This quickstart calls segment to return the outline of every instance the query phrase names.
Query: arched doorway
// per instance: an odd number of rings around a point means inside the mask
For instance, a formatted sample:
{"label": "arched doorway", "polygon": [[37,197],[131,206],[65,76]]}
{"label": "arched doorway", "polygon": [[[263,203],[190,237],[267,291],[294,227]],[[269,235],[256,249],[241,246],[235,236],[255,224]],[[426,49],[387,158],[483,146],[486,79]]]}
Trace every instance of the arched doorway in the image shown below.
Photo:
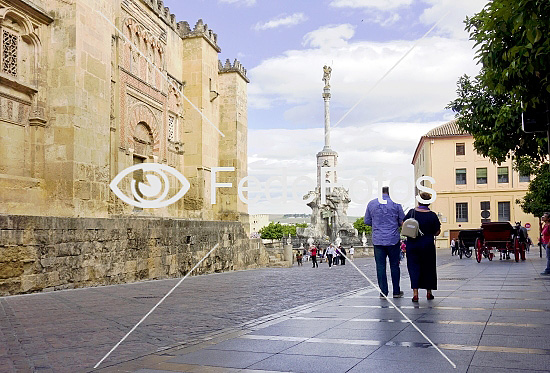
{"label": "arched doorway", "polygon": [[[134,145],[133,164],[136,165],[142,163],[146,163],[147,159],[152,158],[153,154],[153,137],[152,132],[149,126],[144,122],[139,122],[136,126],[133,139],[134,141]],[[136,182],[138,186],[140,182],[144,182],[143,170],[137,170],[133,173],[133,177]],[[136,192],[138,193],[139,197],[143,198],[143,196],[139,190],[139,188],[136,188]]]}

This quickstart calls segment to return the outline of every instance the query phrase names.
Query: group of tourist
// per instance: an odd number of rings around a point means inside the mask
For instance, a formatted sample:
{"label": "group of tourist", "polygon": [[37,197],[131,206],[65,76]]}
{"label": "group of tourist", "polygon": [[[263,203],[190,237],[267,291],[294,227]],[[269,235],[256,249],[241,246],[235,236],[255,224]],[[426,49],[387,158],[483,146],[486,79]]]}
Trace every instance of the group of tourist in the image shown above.
{"label": "group of tourist", "polygon": [[[377,198],[368,203],[364,219],[365,224],[372,227],[372,236],[378,283],[381,298],[386,298],[389,293],[386,269],[388,258],[393,288],[392,298],[401,298],[404,294],[400,287],[400,261],[403,248],[406,244],[407,265],[413,295],[412,302],[419,302],[419,289],[425,289],[427,300],[434,300],[433,290],[437,290],[436,256],[435,237],[439,235],[441,224],[437,215],[429,209],[429,204],[419,202],[417,207],[408,211],[405,215],[401,205],[392,201],[389,195],[389,187],[382,187],[382,202]],[[314,269],[318,266],[318,256],[321,262],[324,257],[330,267],[340,264],[345,265],[346,250],[341,246],[337,247],[331,244],[323,252],[314,245],[308,250],[304,249],[303,253],[297,254],[298,264],[302,266],[302,256],[310,255]],[[541,218],[543,224],[541,236],[541,243],[546,251],[547,261],[546,269],[540,275],[550,275],[550,213],[546,212]],[[405,220],[413,218],[418,222],[418,231],[422,233],[413,238],[408,237],[405,244],[401,241],[400,228]],[[423,201],[428,201],[432,196],[428,193],[424,192],[419,195]],[[354,250],[352,246],[349,251],[349,258],[353,260]],[[457,246],[455,242],[452,248],[454,256]]]}
{"label": "group of tourist", "polygon": [[353,258],[355,249],[351,246],[348,254],[344,247],[331,244],[323,250],[315,245],[311,245],[309,249],[298,250],[296,254],[297,265],[302,267],[304,258],[307,262],[311,257],[312,264],[312,268],[318,268],[318,264],[325,259],[330,269],[334,265],[346,265],[346,257],[349,257],[351,261]]}
{"label": "group of tourist", "polygon": [[[421,234],[414,238],[407,238],[406,244],[407,264],[413,294],[412,301],[419,302],[419,289],[426,289],[428,301],[434,299],[432,291],[437,289],[436,259],[435,236],[439,235],[441,224],[436,214],[429,209],[429,205],[421,203],[405,215],[401,205],[396,203],[391,200],[388,187],[382,187],[382,202],[377,198],[368,203],[364,219],[365,224],[372,227],[372,235],[378,283],[381,298],[386,298],[389,293],[386,271],[386,262],[388,257],[390,268],[394,298],[401,298],[404,294],[400,287],[400,262],[401,244],[400,227],[406,219],[413,218],[418,221],[418,229]],[[425,201],[431,199],[431,194],[424,192],[419,195]]]}

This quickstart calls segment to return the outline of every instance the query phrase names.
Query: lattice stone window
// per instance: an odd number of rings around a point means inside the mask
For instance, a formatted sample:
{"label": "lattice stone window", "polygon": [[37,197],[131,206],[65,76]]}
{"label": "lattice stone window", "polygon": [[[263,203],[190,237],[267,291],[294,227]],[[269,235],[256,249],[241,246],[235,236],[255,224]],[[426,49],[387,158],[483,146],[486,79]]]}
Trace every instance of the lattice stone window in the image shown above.
{"label": "lattice stone window", "polygon": [[2,72],[9,74],[15,77],[17,76],[18,64],[17,65],[18,57],[18,36],[6,30],[2,30]]}
{"label": "lattice stone window", "polygon": [[175,133],[175,122],[176,120],[174,116],[170,115],[168,118],[168,140],[173,141],[174,141]]}

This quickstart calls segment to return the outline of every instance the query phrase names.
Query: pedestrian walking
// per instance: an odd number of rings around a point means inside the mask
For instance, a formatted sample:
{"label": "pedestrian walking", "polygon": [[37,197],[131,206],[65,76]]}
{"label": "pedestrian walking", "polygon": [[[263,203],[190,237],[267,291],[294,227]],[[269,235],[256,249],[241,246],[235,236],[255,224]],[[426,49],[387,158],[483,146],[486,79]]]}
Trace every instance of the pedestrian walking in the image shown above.
{"label": "pedestrian walking", "polygon": [[450,246],[451,244],[451,254],[453,257],[456,252],[456,243],[453,237],[451,240]]}
{"label": "pedestrian walking", "polygon": [[327,248],[326,251],[326,258],[330,269],[332,267],[333,261],[333,257],[335,253],[335,250],[331,243]]}
{"label": "pedestrian walking", "polygon": [[345,265],[346,259],[346,251],[344,247],[340,246],[339,250],[340,252],[340,261],[341,265]]}
{"label": "pedestrian walking", "polygon": [[546,255],[547,261],[546,269],[540,275],[550,276],[550,212],[545,212],[541,218],[541,219],[544,224],[542,228],[541,236],[541,240],[543,247],[546,251]]}
{"label": "pedestrian walking", "polygon": [[349,253],[349,257],[351,261],[353,261],[354,253],[355,250],[353,246],[350,246]]}
{"label": "pedestrian walking", "polygon": [[[419,224],[419,235],[415,238],[408,237],[407,242],[407,266],[409,273],[413,295],[412,302],[418,302],[418,288],[427,289],[427,300],[435,299],[431,290],[437,290],[436,255],[435,240],[435,236],[439,235],[441,224],[437,215],[429,209],[429,204],[419,203],[417,208],[409,210],[404,219],[415,218]],[[422,200],[427,200],[431,199],[431,194],[424,192],[420,194]]]}
{"label": "pedestrian walking", "polygon": [[314,246],[312,246],[311,251],[311,256],[312,264],[313,264],[312,268],[318,268],[317,257],[317,248]]}
{"label": "pedestrian walking", "polygon": [[298,266],[303,266],[303,261],[302,263],[303,257],[303,255],[301,251],[299,249],[296,254],[296,258],[297,260]]}
{"label": "pedestrian walking", "polygon": [[335,253],[334,252],[333,263],[335,265],[339,265],[340,256],[340,252],[338,247],[334,247]]}
{"label": "pedestrian walking", "polygon": [[389,195],[389,187],[382,187],[382,203],[376,198],[368,203],[364,219],[364,223],[372,227],[372,239],[374,247],[378,284],[381,291],[386,297],[388,294],[388,285],[386,271],[386,258],[389,258],[389,262],[393,289],[393,297],[398,298],[402,297],[403,293],[400,289],[400,276],[399,257],[400,249],[399,245],[400,241],[400,235],[399,228],[402,224],[404,219],[404,213],[401,205],[392,201]]}

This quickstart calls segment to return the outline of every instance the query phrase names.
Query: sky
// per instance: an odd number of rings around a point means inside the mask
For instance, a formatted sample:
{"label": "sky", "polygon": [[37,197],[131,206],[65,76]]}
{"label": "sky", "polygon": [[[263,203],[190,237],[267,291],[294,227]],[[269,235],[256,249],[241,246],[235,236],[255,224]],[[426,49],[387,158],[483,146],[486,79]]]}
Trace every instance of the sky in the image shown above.
{"label": "sky", "polygon": [[[374,198],[378,185],[392,185],[392,196],[405,206],[413,205],[413,168],[411,161],[420,137],[431,129],[454,118],[454,113],[444,108],[456,97],[457,79],[464,74],[476,75],[480,69],[475,60],[475,47],[464,28],[464,19],[480,11],[488,0],[192,0],[164,0],[178,21],[187,20],[192,27],[200,17],[218,36],[218,44],[221,48],[220,60],[237,58],[244,66],[251,82],[248,86],[248,174],[259,180],[262,191],[250,193],[249,214],[310,213],[301,196],[314,188],[316,177],[316,155],[324,146],[323,65],[331,65],[331,146],[338,154],[338,175],[341,185],[354,191],[347,215],[356,216],[363,215],[367,200]],[[284,194],[283,179],[288,186]]]}

